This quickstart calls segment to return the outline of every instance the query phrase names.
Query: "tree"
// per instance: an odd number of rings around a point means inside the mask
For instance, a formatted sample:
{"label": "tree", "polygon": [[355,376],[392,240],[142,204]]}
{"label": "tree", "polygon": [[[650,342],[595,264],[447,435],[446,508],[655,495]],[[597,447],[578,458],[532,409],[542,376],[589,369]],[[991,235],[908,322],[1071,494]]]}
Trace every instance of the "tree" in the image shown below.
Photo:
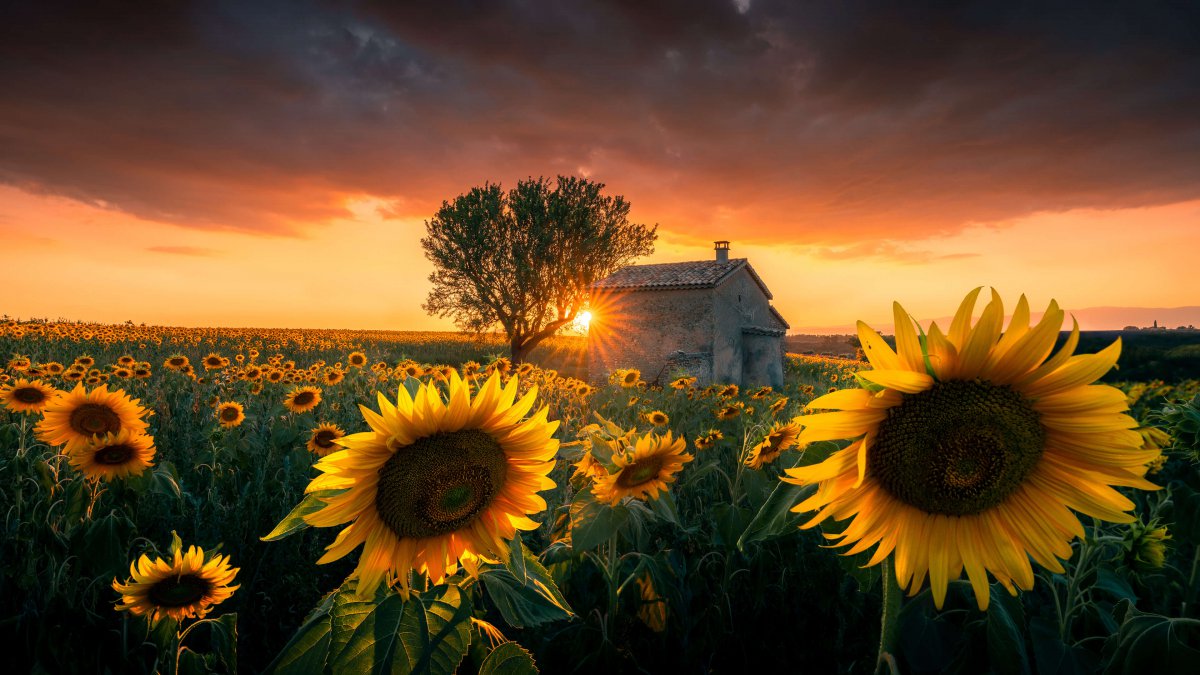
{"label": "tree", "polygon": [[652,253],[657,227],[628,222],[629,205],[622,196],[602,196],[604,185],[581,178],[559,176],[554,184],[544,178],[522,180],[507,193],[497,184],[486,183],[444,204],[426,224],[427,236],[420,242],[436,270],[428,277],[434,285],[423,307],[432,314],[451,318],[463,330],[479,333],[499,325],[508,338],[512,360],[519,363],[540,342],[574,321],[587,304],[590,285],[640,257]]}

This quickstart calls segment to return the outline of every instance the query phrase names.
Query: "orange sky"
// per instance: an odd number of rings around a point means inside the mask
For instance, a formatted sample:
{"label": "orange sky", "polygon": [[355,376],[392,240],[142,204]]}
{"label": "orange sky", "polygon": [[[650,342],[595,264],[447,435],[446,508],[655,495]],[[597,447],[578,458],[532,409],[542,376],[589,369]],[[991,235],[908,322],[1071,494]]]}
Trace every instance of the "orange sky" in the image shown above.
{"label": "orange sky", "polygon": [[[421,218],[383,218],[378,211],[382,201],[365,196],[346,199],[348,216],[304,225],[304,237],[263,235],[244,231],[187,228],[138,218],[60,197],[40,196],[0,185],[0,239],[5,243],[7,279],[0,310],[11,315],[200,326],[280,326],[450,330],[453,325],[422,312],[430,268],[418,245],[425,228]],[[1036,309],[1055,297],[1063,307],[1200,305],[1200,289],[1194,281],[1195,252],[1200,246],[1200,200],[1150,208],[1039,214],[1000,224],[970,226],[953,235],[909,241],[881,240],[837,248],[755,240],[753,228],[733,221],[725,224],[735,257],[748,257],[775,294],[775,303],[794,328],[842,326],[861,318],[881,326],[890,323],[891,300],[898,299],[921,320],[950,315],[964,292],[977,285],[994,285],[1010,304],[1025,292]],[[689,234],[669,212],[635,204],[633,219],[662,223],[657,252],[644,263],[707,259],[712,245]]]}
{"label": "orange sky", "polygon": [[[114,12],[104,3],[16,3],[0,23],[0,239],[8,280],[0,284],[0,314],[168,324],[450,329],[421,310],[430,270],[419,246],[424,224],[441,203],[488,181],[510,187],[527,176],[585,175],[630,201],[632,221],[661,225],[654,262],[708,259],[713,239],[732,240],[734,257],[749,257],[795,330],[843,330],[857,319],[887,324],[896,298],[920,319],[947,316],[970,287],[992,284],[1011,305],[1022,292],[1038,307],[1054,296],[1065,308],[1200,306],[1194,266],[1200,237],[1200,56],[1195,47],[1196,6],[1125,3],[1097,11],[1087,0],[1067,0],[1044,11],[1018,3],[837,2],[801,3],[719,0],[432,3],[151,3],[137,12]],[[1200,324],[1196,310],[1170,321]]]}

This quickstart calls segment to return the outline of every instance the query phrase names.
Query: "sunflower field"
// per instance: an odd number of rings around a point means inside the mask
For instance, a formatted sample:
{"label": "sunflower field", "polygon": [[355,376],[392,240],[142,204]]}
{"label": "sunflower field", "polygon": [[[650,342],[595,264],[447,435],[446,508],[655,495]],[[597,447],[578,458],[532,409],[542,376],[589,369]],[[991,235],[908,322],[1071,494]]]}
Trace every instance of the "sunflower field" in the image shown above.
{"label": "sunflower field", "polygon": [[897,304],[894,340],[860,325],[863,360],[788,354],[782,389],[701,383],[681,372],[651,383],[631,368],[589,381],[584,338],[554,337],[519,365],[502,358],[500,337],[376,331],[204,329],[11,321],[0,325],[0,630],[13,673],[586,673],[590,672],[1195,673],[1200,663],[1200,381],[1119,382],[1120,343],[1084,354],[1054,303],[1035,325],[1022,297],[1008,323],[998,295],[974,318],[978,289],[967,297],[949,328],[917,325]]}

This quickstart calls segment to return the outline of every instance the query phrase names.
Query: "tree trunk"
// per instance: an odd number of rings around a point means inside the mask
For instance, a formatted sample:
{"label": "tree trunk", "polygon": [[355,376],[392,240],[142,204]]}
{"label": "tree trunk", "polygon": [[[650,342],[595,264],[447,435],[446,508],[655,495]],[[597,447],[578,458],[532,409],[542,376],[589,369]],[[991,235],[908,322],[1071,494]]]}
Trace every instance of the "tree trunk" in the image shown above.
{"label": "tree trunk", "polygon": [[525,338],[521,337],[514,337],[510,342],[510,360],[514,366],[524,363],[529,353],[536,344],[534,341],[526,342]]}

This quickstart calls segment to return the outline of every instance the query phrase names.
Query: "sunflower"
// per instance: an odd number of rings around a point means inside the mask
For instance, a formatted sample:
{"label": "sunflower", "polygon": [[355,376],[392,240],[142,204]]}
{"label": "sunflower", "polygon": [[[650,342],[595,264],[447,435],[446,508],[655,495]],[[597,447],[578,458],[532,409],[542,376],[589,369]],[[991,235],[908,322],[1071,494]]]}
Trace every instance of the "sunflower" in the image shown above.
{"label": "sunflower", "polygon": [[221,426],[225,428],[230,428],[238,426],[245,420],[244,407],[239,402],[217,402],[215,415]]}
{"label": "sunflower", "polygon": [[1158,489],[1142,477],[1157,450],[1143,450],[1123,392],[1109,386],[1092,384],[1118,362],[1120,340],[1096,354],[1072,355],[1080,337],[1077,322],[1062,348],[1051,355],[1065,315],[1053,300],[1037,326],[1031,326],[1028,303],[1022,295],[1007,330],[1001,333],[1004,309],[996,291],[974,327],[970,321],[980,288],[967,295],[946,333],[931,324],[924,349],[910,317],[895,303],[896,352],[862,321],[857,331],[872,368],[858,374],[871,388],[840,390],[813,401],[809,407],[837,411],[799,417],[802,443],[849,438],[854,442],[820,464],[788,470],[787,482],[820,485],[814,495],[794,507],[796,511],[820,510],[801,527],[812,527],[829,518],[851,521],[842,533],[830,536],[854,554],[876,547],[870,566],[892,555],[897,584],[915,595],[929,575],[935,606],[942,607],[948,583],[965,569],[981,609],[988,607],[988,572],[1011,593],[1032,588],[1035,578],[1029,559],[1056,573],[1064,572],[1059,560],[1072,556],[1071,540],[1085,533],[1073,510],[1103,520],[1131,523],[1133,503],[1111,486]]}
{"label": "sunflower", "polygon": [[258,381],[262,376],[262,370],[259,366],[251,365],[246,367],[242,374],[242,379],[249,381]]}
{"label": "sunflower", "polygon": [[770,410],[772,414],[777,414],[783,410],[787,405],[789,401],[788,397],[784,397],[777,400],[769,406],[769,410]]}
{"label": "sunflower", "polygon": [[163,366],[168,369],[178,371],[182,370],[189,365],[189,360],[187,356],[177,354],[170,357],[165,360]]}
{"label": "sunflower", "polygon": [[343,381],[345,374],[343,371],[331,368],[325,371],[323,378],[324,383],[328,385],[335,385]]}
{"label": "sunflower", "polygon": [[295,388],[284,397],[283,404],[289,411],[297,414],[308,412],[317,406],[321,400],[321,389],[316,387],[307,386]]}
{"label": "sunflower", "polygon": [[366,355],[360,351],[350,352],[347,358],[348,366],[359,368],[363,367],[367,361]]}
{"label": "sunflower", "polygon": [[559,442],[551,437],[560,423],[547,421],[548,407],[521,421],[537,399],[536,385],[514,404],[519,383],[515,377],[502,387],[499,376],[492,374],[473,397],[456,372],[451,377],[445,402],[436,387],[422,383],[413,397],[401,386],[395,404],[379,393],[380,412],[361,407],[371,431],[351,435],[339,440],[344,450],[327,455],[314,465],[324,474],[312,480],[306,492],[345,489],[340,495],[322,498],[326,506],[304,517],[311,526],[328,527],[348,523],[318,563],[340,559],[360,544],[365,544],[356,570],[359,596],[370,595],[386,576],[393,574],[405,585],[410,570],[425,571],[435,584],[441,581],[447,568],[455,565],[464,552],[504,557],[516,531],[537,529],[538,524],[526,516],[543,511],[547,503],[536,493],[556,486],[546,475],[553,469]]}
{"label": "sunflower", "polygon": [[273,383],[277,383],[281,381],[284,377],[283,371],[273,368],[268,371],[266,376],[267,380]]}
{"label": "sunflower", "polygon": [[152,623],[168,617],[177,621],[187,618],[202,618],[216,605],[230,597],[240,587],[230,585],[240,568],[230,568],[229,556],[213,555],[207,560],[203,549],[191,545],[186,552],[175,550],[171,563],[164,559],[152,559],[145,553],[130,566],[130,579],[123,584],[114,579],[112,586],[122,597],[115,610],[127,611],[136,616],[147,616]]}
{"label": "sunflower", "polygon": [[43,366],[46,372],[51,375],[59,375],[64,371],[64,367],[61,363],[52,361],[45,364]]}
{"label": "sunflower", "polygon": [[800,425],[795,422],[784,424],[776,423],[761,442],[752,449],[745,462],[747,466],[756,469],[760,469],[766,464],[774,462],[783,451],[795,447],[801,431]]}
{"label": "sunflower", "polygon": [[117,433],[110,433],[94,436],[87,444],[68,453],[69,463],[89,479],[109,481],[119,478],[142,474],[145,469],[152,465],[152,460],[156,452],[153,438],[145,433],[126,428]]}
{"label": "sunflower", "polygon": [[102,385],[89,392],[81,385],[77,385],[71,392],[60,392],[44,410],[44,418],[34,428],[38,439],[50,445],[63,445],[67,453],[87,445],[94,435],[116,434],[124,430],[144,432],[148,425],[142,418],[149,412],[139,405],[139,399],[132,399],[122,390],[109,391],[106,385]]}
{"label": "sunflower", "polygon": [[331,423],[322,423],[315,428],[311,430],[311,436],[307,443],[308,450],[322,457],[341,449],[335,441],[345,436],[345,431],[335,424]]}
{"label": "sunflower", "polygon": [[624,388],[632,388],[637,386],[641,379],[641,374],[639,370],[635,369],[628,369],[626,370],[618,370],[616,374],[620,385]]}
{"label": "sunflower", "polygon": [[599,477],[594,484],[592,490],[597,500],[614,506],[627,496],[643,499],[657,499],[660,491],[666,491],[684,464],[693,460],[692,456],[684,453],[686,442],[682,436],[673,439],[669,430],[665,436],[648,433],[640,438],[631,450],[613,455],[613,462],[617,468],[616,472]]}
{"label": "sunflower", "polygon": [[214,352],[209,354],[202,360],[202,364],[206,371],[220,369],[228,365],[229,361],[225,358]]}
{"label": "sunflower", "polygon": [[739,387],[735,384],[724,385],[719,391],[717,395],[723,398],[730,398],[737,397],[739,393]]}
{"label": "sunflower", "polygon": [[667,425],[669,422],[669,418],[667,414],[658,410],[656,410],[645,414],[645,419],[651,424],[657,427],[661,427]]}
{"label": "sunflower", "polygon": [[680,390],[684,390],[693,386],[697,380],[697,377],[688,377],[686,376],[675,379],[669,384],[673,389]]}
{"label": "sunflower", "polygon": [[42,413],[55,395],[59,393],[55,388],[37,379],[31,380],[19,378],[11,383],[0,387],[0,404],[15,412],[32,413]]}
{"label": "sunflower", "polygon": [[123,355],[117,359],[117,364],[126,367],[130,367],[136,364],[136,360],[132,356],[128,355]]}
{"label": "sunflower", "polygon": [[594,390],[591,386],[585,383],[580,383],[576,385],[574,390],[576,395],[580,397],[584,397],[590,394]]}
{"label": "sunflower", "polygon": [[740,402],[734,404],[726,405],[719,408],[715,411],[715,416],[718,420],[725,421],[733,419],[737,417],[742,413],[743,406]]}
{"label": "sunflower", "polygon": [[710,429],[705,433],[696,437],[694,444],[698,450],[702,450],[710,448],[718,441],[724,438],[723,433],[717,429]]}
{"label": "sunflower", "polygon": [[81,366],[85,369],[89,368],[95,364],[95,359],[90,356],[85,355],[76,358],[73,364]]}

